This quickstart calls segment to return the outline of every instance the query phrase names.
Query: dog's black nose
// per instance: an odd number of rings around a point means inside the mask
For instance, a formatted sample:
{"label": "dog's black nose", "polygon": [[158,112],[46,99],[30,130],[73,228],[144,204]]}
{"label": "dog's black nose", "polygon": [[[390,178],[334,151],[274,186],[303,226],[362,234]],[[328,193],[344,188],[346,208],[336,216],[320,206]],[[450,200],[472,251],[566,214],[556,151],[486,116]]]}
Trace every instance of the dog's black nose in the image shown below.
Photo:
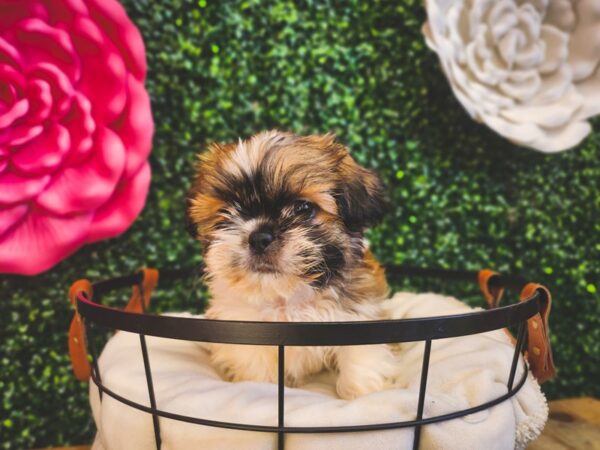
{"label": "dog's black nose", "polygon": [[270,231],[260,230],[251,233],[249,237],[249,244],[252,250],[257,253],[261,253],[271,244],[274,239],[273,235]]}

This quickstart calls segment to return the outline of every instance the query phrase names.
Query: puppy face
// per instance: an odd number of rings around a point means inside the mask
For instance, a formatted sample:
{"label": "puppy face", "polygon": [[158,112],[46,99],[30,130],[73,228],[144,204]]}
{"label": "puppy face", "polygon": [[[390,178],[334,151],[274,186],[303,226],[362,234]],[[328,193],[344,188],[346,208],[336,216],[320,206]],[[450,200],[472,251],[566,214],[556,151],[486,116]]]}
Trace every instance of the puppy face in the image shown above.
{"label": "puppy face", "polygon": [[286,280],[290,283],[304,282],[315,288],[321,288],[340,280],[342,273],[360,262],[364,252],[362,233],[365,228],[379,221],[382,215],[382,184],[374,174],[356,164],[346,149],[330,135],[302,137],[287,133],[272,131],[259,134],[248,140],[226,145],[213,144],[200,158],[194,183],[188,194],[188,219],[192,234],[203,243],[204,255],[209,277],[220,276],[232,285]]}

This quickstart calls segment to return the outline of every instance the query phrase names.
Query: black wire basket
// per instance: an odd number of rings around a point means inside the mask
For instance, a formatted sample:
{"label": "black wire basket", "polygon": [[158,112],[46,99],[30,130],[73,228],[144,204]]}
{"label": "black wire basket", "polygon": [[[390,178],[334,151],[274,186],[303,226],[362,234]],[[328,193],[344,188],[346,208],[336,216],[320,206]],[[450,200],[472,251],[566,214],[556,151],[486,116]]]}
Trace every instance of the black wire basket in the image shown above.
{"label": "black wire basket", "polygon": [[[349,433],[414,427],[413,450],[419,447],[422,426],[459,418],[494,406],[510,398],[518,392],[527,379],[528,364],[523,363],[524,370],[519,379],[514,380],[528,337],[528,321],[543,314],[549,300],[546,288],[534,289],[518,303],[497,308],[497,303],[505,288],[520,288],[525,284],[522,278],[515,276],[504,276],[488,271],[478,272],[393,266],[387,266],[386,271],[391,280],[399,276],[414,276],[479,282],[491,308],[458,315],[430,317],[418,319],[344,322],[268,322],[213,320],[197,318],[164,316],[147,313],[144,298],[149,297],[147,269],[128,276],[122,276],[94,283],[81,280],[72,285],[70,297],[76,310],[69,342],[72,358],[79,359],[79,372],[87,365],[89,373],[84,368],[82,378],[89,376],[98,388],[101,401],[103,394],[152,416],[156,446],[161,449],[160,417],[207,426],[277,434],[278,449],[284,449],[286,433]],[[284,357],[286,346],[337,346],[398,343],[425,341],[417,409],[414,420],[349,426],[321,426],[291,427],[285,425]],[[215,343],[278,346],[278,425],[269,426],[226,422],[176,414],[157,408],[150,360],[145,336]],[[506,391],[503,395],[477,406],[433,417],[423,417],[432,340],[477,334],[516,326],[516,341]],[[103,384],[94,337],[95,325],[138,334],[143,358],[150,408],[126,398]],[[138,287],[138,304],[131,308],[133,296],[126,311],[102,305],[102,297],[111,291],[128,286]],[[160,281],[176,280],[193,276],[199,269],[160,270]]]}

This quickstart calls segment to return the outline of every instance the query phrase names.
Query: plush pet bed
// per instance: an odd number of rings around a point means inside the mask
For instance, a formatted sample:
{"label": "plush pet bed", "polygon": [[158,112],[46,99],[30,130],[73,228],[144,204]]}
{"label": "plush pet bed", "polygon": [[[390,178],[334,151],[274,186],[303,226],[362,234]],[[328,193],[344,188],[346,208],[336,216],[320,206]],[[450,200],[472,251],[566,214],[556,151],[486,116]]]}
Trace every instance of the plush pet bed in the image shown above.
{"label": "plush pet bed", "polygon": [[[252,382],[230,383],[222,380],[211,366],[205,344],[147,337],[158,408],[170,412],[214,420],[276,426],[277,420],[277,385]],[[415,419],[424,342],[394,345],[399,371],[392,388],[349,401],[338,399],[335,394],[335,380],[332,374],[321,374],[301,388],[286,388],[285,417],[287,426],[324,426],[365,424]],[[506,334],[500,330],[478,335],[433,341],[424,413],[425,418],[478,405],[505,393],[514,348]],[[546,401],[536,380],[530,374],[525,384],[514,397],[490,409],[457,419],[423,426],[421,437],[421,449],[522,449],[540,434],[548,414]],[[127,450],[155,448],[152,417],[104,395],[101,403],[96,385],[90,382],[90,399],[97,430],[93,450]],[[213,428],[160,418],[162,448],[166,450],[271,450],[277,447],[275,434]],[[118,331],[107,344],[99,360],[103,383],[118,394],[141,404],[149,405],[143,364],[138,335]],[[395,430],[337,434],[286,434],[286,450],[324,450],[403,449],[412,447],[413,428]],[[399,293],[386,303],[390,319],[411,318],[462,313],[471,309],[455,299],[434,294]],[[520,365],[516,380],[523,374]]]}

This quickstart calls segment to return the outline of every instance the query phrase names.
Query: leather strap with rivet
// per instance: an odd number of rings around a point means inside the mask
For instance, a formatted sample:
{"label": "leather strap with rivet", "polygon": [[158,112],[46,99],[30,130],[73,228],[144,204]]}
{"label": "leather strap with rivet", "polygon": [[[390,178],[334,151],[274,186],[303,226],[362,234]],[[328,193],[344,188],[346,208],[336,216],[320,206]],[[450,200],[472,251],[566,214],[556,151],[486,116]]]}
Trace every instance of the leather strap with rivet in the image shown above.
{"label": "leather strap with rivet", "polygon": [[[551,346],[549,338],[549,326],[548,322],[551,306],[551,294],[547,288],[539,284],[529,283],[521,290],[520,301],[524,301],[530,298],[537,291],[540,296],[540,312],[527,321],[528,345],[525,356],[530,365],[531,371],[540,384],[554,377],[556,372],[554,366]],[[478,271],[478,283],[486,301],[491,309],[498,307],[505,290],[501,282],[500,274],[488,269]],[[515,345],[517,340],[508,329],[503,329]]]}
{"label": "leather strap with rivet", "polygon": [[533,374],[540,384],[555,377],[556,373],[549,336],[549,325],[548,321],[552,302],[551,295],[548,289],[541,284],[533,283],[529,283],[521,290],[520,300],[525,301],[530,298],[537,292],[539,296],[540,311],[534,316],[527,321],[528,341],[526,356]]}

